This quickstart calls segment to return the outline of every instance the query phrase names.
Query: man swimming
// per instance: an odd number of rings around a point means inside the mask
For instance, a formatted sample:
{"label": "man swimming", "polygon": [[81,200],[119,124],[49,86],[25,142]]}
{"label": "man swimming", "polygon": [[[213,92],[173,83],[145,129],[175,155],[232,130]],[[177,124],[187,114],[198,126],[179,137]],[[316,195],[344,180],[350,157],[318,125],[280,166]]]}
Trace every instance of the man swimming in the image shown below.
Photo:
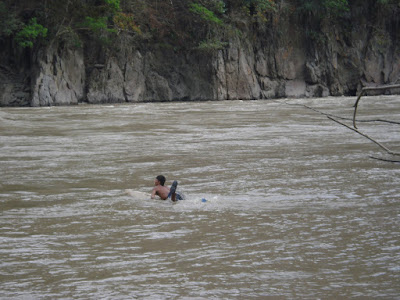
{"label": "man swimming", "polygon": [[172,201],[183,200],[183,196],[177,192],[176,193],[176,189],[179,182],[175,181],[173,182],[170,188],[164,186],[166,179],[163,175],[158,175],[155,180],[154,183],[155,187],[153,189],[151,194],[151,198],[154,199],[156,195],[160,197],[163,200],[167,200],[165,199],[171,198]]}

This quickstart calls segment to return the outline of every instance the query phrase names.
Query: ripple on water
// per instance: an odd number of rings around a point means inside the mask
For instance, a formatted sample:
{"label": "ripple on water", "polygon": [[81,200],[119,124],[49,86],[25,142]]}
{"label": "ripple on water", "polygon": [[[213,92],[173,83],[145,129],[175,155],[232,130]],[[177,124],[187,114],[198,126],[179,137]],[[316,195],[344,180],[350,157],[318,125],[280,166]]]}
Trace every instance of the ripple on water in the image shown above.
{"label": "ripple on water", "polygon": [[[0,166],[2,177],[0,196],[1,284],[0,298],[174,298],[193,299],[216,298],[327,298],[375,297],[396,298],[400,292],[398,285],[400,258],[398,166],[368,159],[368,155],[381,155],[380,150],[363,138],[329,121],[325,117],[298,104],[306,104],[333,114],[351,117],[354,98],[330,98],[325,100],[237,101],[214,103],[170,103],[102,106],[62,107],[43,109],[1,109]],[[130,197],[123,192],[128,188],[150,192],[154,177],[163,172],[169,183],[176,178],[188,199],[177,203]],[[399,116],[397,99],[388,97],[377,106],[370,97],[361,109],[366,117]],[[396,148],[399,134],[391,127],[362,124],[362,128]]]}

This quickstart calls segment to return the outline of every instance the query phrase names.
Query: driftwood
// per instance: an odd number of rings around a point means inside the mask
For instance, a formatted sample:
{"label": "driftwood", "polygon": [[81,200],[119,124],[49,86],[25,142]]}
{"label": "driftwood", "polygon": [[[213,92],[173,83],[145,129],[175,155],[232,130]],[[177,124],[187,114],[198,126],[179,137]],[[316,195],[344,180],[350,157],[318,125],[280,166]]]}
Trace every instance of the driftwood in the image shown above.
{"label": "driftwood", "polygon": [[368,156],[372,159],[379,160],[381,161],[395,163],[400,163],[400,161],[398,160],[393,160],[381,158],[376,157],[372,156]]}
{"label": "driftwood", "polygon": [[[368,91],[387,90],[389,89],[400,88],[400,84],[396,84],[394,85],[390,85],[374,87],[364,87],[358,97],[354,105],[353,122],[353,127],[356,128],[357,128],[356,123],[356,116],[358,105],[359,102],[362,96]],[[397,122],[385,121],[387,122],[399,124]]]}
{"label": "driftwood", "polygon": [[357,129],[347,125],[329,116],[327,116],[329,119],[359,134],[363,136],[376,144],[388,153],[392,155],[400,155],[400,153],[398,152],[393,151],[388,148],[375,140],[367,135],[367,134],[361,132]]}
{"label": "driftwood", "polygon": [[[294,104],[286,102],[284,104],[291,105],[301,106],[323,115],[328,116],[335,117],[333,118],[349,121],[353,121],[353,118],[348,118],[335,115],[328,113],[323,112],[319,110],[304,104]],[[393,124],[400,125],[400,122],[382,119],[368,119],[364,120],[358,120],[358,122],[365,123],[369,123],[376,122]]]}
{"label": "driftwood", "polygon": [[[366,134],[358,130],[355,124],[355,120],[357,107],[359,101],[361,97],[366,91],[371,90],[381,90],[393,88],[400,88],[400,84],[396,85],[393,85],[375,88],[364,88],[357,100],[354,106],[355,108],[353,119],[339,116],[328,113],[323,112],[319,110],[304,104],[293,104],[285,102],[286,105],[295,105],[304,107],[313,111],[320,114],[324,115],[331,120],[355,132],[368,139],[377,145],[384,150],[389,154],[395,156],[400,156],[400,152],[396,152],[391,150]],[[359,120],[359,122],[383,122],[400,125],[400,122],[393,121],[380,119],[374,119],[370,120]],[[393,160],[381,158],[370,156],[370,158],[387,162],[400,163],[400,160]],[[338,121],[338,119],[342,120],[353,121],[354,128],[342,122]]]}

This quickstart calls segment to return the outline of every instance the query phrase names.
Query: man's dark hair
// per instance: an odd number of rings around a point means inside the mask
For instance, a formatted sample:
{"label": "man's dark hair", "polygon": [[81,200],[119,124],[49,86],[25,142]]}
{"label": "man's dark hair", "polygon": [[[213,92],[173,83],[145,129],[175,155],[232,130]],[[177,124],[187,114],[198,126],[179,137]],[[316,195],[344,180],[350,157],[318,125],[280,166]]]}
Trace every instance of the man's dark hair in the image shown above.
{"label": "man's dark hair", "polygon": [[158,175],[156,178],[160,183],[163,187],[166,180],[166,178],[162,175]]}

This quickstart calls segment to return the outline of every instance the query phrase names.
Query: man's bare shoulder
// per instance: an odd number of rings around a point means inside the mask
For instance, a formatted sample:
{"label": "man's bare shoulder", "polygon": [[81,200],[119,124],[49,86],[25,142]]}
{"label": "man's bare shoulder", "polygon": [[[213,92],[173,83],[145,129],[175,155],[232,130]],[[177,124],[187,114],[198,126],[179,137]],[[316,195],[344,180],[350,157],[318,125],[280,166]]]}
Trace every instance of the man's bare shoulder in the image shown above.
{"label": "man's bare shoulder", "polygon": [[161,197],[161,198],[165,200],[168,196],[169,190],[170,189],[164,186],[158,186],[157,189],[155,189],[156,194]]}
{"label": "man's bare shoulder", "polygon": [[163,191],[165,188],[165,186],[155,186],[153,189],[153,191],[159,192],[157,191]]}

